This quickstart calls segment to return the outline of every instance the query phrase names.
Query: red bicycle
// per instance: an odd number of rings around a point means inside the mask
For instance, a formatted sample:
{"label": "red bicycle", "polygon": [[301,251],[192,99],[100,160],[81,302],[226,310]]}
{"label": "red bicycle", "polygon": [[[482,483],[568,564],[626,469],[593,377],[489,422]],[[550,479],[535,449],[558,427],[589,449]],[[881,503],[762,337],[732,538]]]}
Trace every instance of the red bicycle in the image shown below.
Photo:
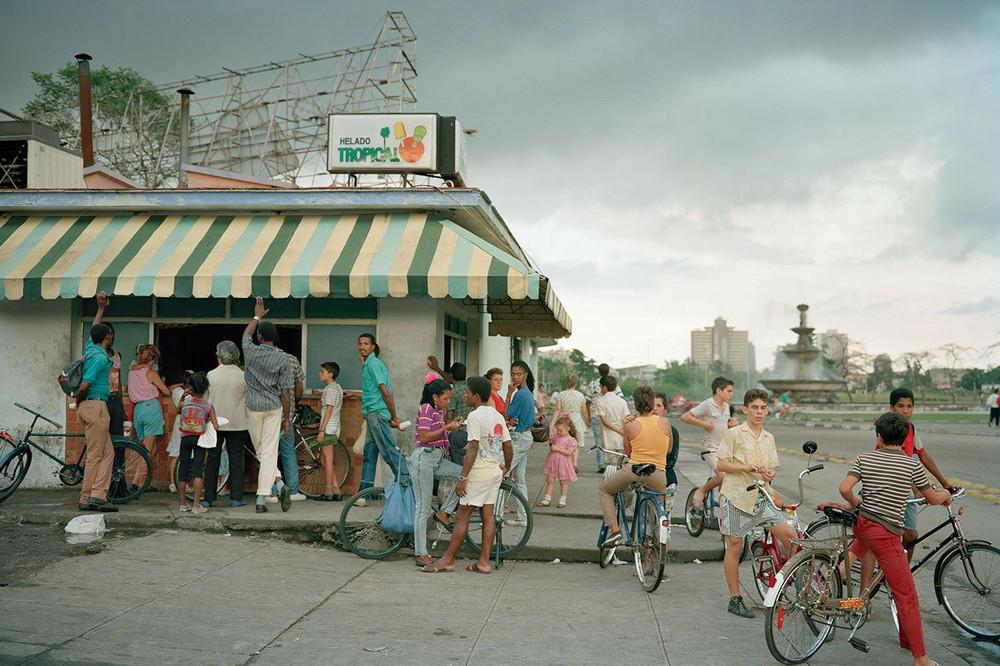
{"label": "red bicycle", "polygon": [[[770,533],[762,527],[757,527],[748,535],[744,550],[747,555],[744,560],[749,563],[755,588],[762,601],[775,582],[777,572],[783,567],[793,553],[784,554],[781,550],[780,545]],[[806,468],[798,474],[798,501],[793,504],[784,503],[783,508],[779,509],[764,490],[764,482],[758,482],[747,488],[748,492],[756,489],[775,510],[788,514],[788,521],[795,529],[798,539],[808,538],[804,527],[797,518],[797,510],[801,505],[804,496],[803,481],[805,477],[814,472],[824,469],[822,462],[810,466],[811,456],[819,449],[815,441],[806,441],[801,448],[809,457]]]}

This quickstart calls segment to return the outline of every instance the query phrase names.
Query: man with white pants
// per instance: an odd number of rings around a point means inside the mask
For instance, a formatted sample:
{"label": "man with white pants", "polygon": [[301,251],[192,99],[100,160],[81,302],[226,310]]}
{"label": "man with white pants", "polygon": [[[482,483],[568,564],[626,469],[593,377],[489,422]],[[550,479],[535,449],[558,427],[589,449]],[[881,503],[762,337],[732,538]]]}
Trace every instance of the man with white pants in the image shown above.
{"label": "man with white pants", "polygon": [[275,346],[278,337],[276,327],[271,321],[262,321],[268,311],[264,306],[262,297],[257,297],[255,308],[255,315],[243,332],[242,343],[245,365],[246,394],[245,399],[248,412],[248,428],[260,465],[257,488],[256,513],[267,512],[265,501],[274,489],[278,495],[282,511],[288,511],[291,505],[291,491],[282,481],[278,473],[277,462],[280,433],[289,429],[290,421],[290,390],[294,385],[294,377],[286,354]]}

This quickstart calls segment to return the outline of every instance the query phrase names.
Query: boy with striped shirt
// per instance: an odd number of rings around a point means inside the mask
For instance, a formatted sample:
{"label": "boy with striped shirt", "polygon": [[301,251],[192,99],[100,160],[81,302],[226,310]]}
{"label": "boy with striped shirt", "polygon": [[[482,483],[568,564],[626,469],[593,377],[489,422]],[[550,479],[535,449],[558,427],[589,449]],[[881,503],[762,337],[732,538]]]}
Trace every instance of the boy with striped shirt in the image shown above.
{"label": "boy with striped shirt", "polygon": [[[879,448],[859,455],[838,490],[851,507],[860,508],[854,529],[855,541],[851,548],[851,555],[862,559],[867,552],[874,553],[895,600],[898,613],[900,646],[912,652],[915,666],[929,666],[934,663],[926,656],[919,610],[919,601],[902,540],[904,529],[904,515],[912,487],[916,487],[930,504],[950,504],[950,493],[932,488],[926,473],[919,460],[904,453],[903,446],[909,432],[909,424],[902,416],[889,412],[880,416],[875,425]],[[860,482],[864,483],[859,500],[853,489]]]}

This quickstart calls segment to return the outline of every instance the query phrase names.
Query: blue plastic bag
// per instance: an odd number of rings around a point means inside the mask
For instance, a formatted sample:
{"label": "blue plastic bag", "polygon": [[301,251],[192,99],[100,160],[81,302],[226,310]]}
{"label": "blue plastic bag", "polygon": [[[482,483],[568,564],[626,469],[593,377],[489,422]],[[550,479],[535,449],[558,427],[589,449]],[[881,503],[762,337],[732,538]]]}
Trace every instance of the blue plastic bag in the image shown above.
{"label": "blue plastic bag", "polygon": [[415,520],[415,502],[414,491],[407,477],[404,483],[396,481],[387,485],[384,489],[386,500],[382,516],[382,528],[395,533],[413,533]]}

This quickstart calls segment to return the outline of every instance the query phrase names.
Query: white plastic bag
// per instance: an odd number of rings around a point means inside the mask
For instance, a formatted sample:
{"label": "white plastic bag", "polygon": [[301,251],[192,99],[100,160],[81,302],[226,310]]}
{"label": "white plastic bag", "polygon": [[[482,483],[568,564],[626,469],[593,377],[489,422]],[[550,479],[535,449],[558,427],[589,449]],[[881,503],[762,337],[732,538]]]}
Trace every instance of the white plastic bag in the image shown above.
{"label": "white plastic bag", "polygon": [[72,534],[102,534],[106,529],[105,518],[103,514],[84,514],[76,517],[69,521],[65,528],[65,532]]}

